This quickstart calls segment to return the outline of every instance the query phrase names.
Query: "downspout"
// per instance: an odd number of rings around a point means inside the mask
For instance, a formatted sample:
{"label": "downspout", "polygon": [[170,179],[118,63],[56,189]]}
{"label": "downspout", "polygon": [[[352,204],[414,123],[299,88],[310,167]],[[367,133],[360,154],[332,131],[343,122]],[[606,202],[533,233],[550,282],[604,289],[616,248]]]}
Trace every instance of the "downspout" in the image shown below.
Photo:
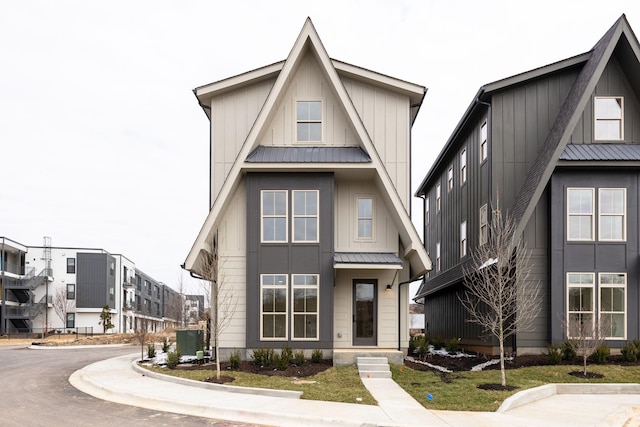
{"label": "downspout", "polygon": [[400,314],[401,310],[401,286],[407,284],[415,282],[419,280],[424,279],[424,275],[419,277],[398,283],[398,350],[401,351],[401,318]]}

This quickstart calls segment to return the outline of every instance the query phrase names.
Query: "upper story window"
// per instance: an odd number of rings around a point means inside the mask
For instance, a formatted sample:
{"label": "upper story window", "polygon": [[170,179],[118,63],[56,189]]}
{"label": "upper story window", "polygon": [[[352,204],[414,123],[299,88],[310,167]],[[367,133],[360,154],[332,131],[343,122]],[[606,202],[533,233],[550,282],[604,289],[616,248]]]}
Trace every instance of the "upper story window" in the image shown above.
{"label": "upper story window", "polygon": [[460,256],[461,258],[466,256],[467,254],[467,222],[463,221],[460,226]]}
{"label": "upper story window", "polygon": [[425,209],[425,224],[428,224],[430,219],[430,208],[428,195],[425,199],[425,205],[424,203]]}
{"label": "upper story window", "polygon": [[76,271],[76,259],[74,258],[67,258],[67,273],[75,273]]}
{"label": "upper story window", "polygon": [[296,101],[296,140],[299,142],[318,142],[322,141],[322,101]]}
{"label": "upper story window", "polygon": [[441,209],[441,188],[440,184],[437,184],[436,189],[436,209],[437,213],[439,213]]}
{"label": "upper story window", "polygon": [[567,239],[577,241],[590,241],[594,239],[594,188],[567,188],[567,213],[568,217],[567,222]]}
{"label": "upper story window", "polygon": [[318,199],[319,191],[315,190],[296,191],[293,191],[293,242],[318,242]]}
{"label": "upper story window", "polygon": [[626,240],[626,222],[625,218],[626,214],[626,189],[600,188],[599,191],[599,241],[622,241]]}
{"label": "upper story window", "polygon": [[595,140],[623,140],[623,97],[594,97],[594,119],[595,117],[594,130]]}
{"label": "upper story window", "polygon": [[265,190],[261,192],[262,242],[287,242],[287,190],[281,190],[271,191]]}
{"label": "upper story window", "polygon": [[74,300],[75,298],[75,284],[67,284],[67,286],[66,299],[70,300]]}
{"label": "upper story window", "polygon": [[436,272],[439,272],[441,269],[441,247],[439,242],[437,243],[436,244]]}
{"label": "upper story window", "polygon": [[481,125],[480,132],[480,163],[484,162],[487,158],[488,154],[487,144],[488,140],[487,129],[487,123],[486,121]]}
{"label": "upper story window", "polygon": [[460,155],[460,184],[461,186],[466,183],[467,177],[467,158],[466,149],[463,149]]}
{"label": "upper story window", "polygon": [[447,190],[450,191],[453,189],[454,183],[454,179],[453,166],[450,166],[447,173]]}
{"label": "upper story window", "polygon": [[373,239],[373,198],[369,197],[357,197],[357,239]]}
{"label": "upper story window", "polygon": [[488,210],[487,203],[481,206],[479,214],[479,245],[483,245],[487,242],[488,236]]}

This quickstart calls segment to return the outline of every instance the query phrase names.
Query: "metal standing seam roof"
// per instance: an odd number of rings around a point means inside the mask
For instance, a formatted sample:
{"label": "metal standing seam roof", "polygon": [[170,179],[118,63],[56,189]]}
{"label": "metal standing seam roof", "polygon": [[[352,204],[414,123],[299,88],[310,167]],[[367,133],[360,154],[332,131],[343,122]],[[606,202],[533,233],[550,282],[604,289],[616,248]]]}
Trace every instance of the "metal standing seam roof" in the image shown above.
{"label": "metal standing seam roof", "polygon": [[334,254],[334,264],[378,264],[401,265],[403,262],[399,257],[392,253],[374,253],[352,252],[348,253],[344,252]]}
{"label": "metal standing seam roof", "polygon": [[559,160],[580,161],[609,161],[613,160],[620,161],[636,161],[640,160],[640,144],[567,144],[564,149]]}
{"label": "metal standing seam roof", "polygon": [[360,147],[285,147],[259,146],[247,156],[246,162],[251,163],[367,163],[371,162],[370,156]]}

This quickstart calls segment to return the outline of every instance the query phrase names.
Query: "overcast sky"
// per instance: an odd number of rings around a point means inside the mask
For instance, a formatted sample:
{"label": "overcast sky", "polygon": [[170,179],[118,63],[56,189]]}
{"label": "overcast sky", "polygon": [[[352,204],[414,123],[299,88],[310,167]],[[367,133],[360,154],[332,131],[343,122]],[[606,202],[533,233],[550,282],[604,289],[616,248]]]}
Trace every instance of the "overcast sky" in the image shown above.
{"label": "overcast sky", "polygon": [[[176,287],[183,262],[208,212],[208,121],[192,92],[192,88],[286,59],[307,17],[311,18],[330,57],[428,87],[428,91],[413,130],[412,192],[416,189],[481,85],[588,51],[623,12],[636,32],[640,32],[640,1],[427,1],[423,0],[217,1],[47,1],[1,0],[0,9],[0,234],[26,245],[41,245],[43,236],[50,236],[54,246],[102,248],[129,257],[137,267],[157,280]],[[421,233],[421,200],[413,199],[414,224]]]}

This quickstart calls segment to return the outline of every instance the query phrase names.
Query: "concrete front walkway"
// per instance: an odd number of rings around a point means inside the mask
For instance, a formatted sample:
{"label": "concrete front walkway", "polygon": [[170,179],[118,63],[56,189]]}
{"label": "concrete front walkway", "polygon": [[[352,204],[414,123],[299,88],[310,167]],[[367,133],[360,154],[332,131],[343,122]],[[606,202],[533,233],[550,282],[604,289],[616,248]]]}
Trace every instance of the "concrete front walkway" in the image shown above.
{"label": "concrete front walkway", "polygon": [[391,379],[363,379],[364,384],[378,402],[377,406],[318,401],[272,396],[268,394],[254,395],[207,389],[174,382],[170,377],[163,379],[154,378],[134,370],[132,363],[137,354],[96,362],[76,372],[69,379],[70,383],[81,391],[105,400],[157,410],[248,423],[278,426],[477,426],[609,426],[640,425],[640,394],[632,394],[618,387],[607,391],[603,384],[598,391],[615,394],[582,394],[578,388],[570,394],[541,393],[527,390],[504,412],[429,411],[420,405]]}

